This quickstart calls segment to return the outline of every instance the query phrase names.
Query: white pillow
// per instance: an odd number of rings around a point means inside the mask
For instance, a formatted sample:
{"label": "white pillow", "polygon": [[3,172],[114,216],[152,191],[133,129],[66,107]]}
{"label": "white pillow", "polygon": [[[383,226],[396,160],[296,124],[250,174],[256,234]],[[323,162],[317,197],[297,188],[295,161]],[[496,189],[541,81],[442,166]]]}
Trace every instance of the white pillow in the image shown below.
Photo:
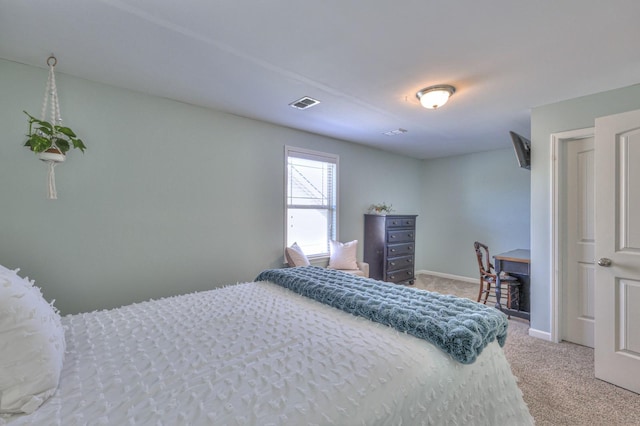
{"label": "white pillow", "polygon": [[343,243],[332,240],[330,242],[330,253],[329,268],[345,270],[357,270],[358,268],[356,260],[357,246],[358,240]]}
{"label": "white pillow", "polygon": [[297,244],[297,242],[294,242],[291,247],[287,247],[285,250],[285,255],[287,262],[290,267],[307,266],[311,265],[307,257],[302,250]]}
{"label": "white pillow", "polygon": [[47,399],[54,394],[57,388],[63,363],[65,348],[65,337],[58,310],[44,299],[39,288],[33,285],[33,281],[29,281],[17,275],[18,270],[12,271],[0,266],[0,413],[32,413]]}

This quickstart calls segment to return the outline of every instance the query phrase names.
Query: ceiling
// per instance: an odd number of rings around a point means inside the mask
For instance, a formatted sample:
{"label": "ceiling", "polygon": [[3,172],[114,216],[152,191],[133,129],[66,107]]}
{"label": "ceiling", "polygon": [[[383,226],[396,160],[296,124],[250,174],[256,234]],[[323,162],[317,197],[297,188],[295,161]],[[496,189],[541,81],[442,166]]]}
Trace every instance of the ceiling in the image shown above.
{"label": "ceiling", "polygon": [[[342,0],[305,1],[297,0],[181,0],[0,0],[0,58],[45,68],[47,57],[53,52],[59,60],[55,71],[96,81],[387,150],[418,158],[433,158],[510,147],[509,129],[530,137],[530,108],[640,83],[640,0],[477,1],[381,0],[356,1]],[[457,90],[447,105],[435,111],[422,108],[415,96],[417,90],[436,84],[452,84]],[[288,105],[306,95],[322,102],[306,110],[296,110]],[[401,128],[408,133],[389,137],[382,133]]]}

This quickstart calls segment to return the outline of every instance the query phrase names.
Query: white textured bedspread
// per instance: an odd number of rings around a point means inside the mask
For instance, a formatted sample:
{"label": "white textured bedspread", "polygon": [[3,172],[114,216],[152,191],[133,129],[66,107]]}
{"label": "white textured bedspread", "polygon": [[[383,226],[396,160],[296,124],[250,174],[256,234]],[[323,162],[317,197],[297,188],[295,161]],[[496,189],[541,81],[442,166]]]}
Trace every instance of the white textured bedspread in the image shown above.
{"label": "white textured bedspread", "polygon": [[220,289],[131,305],[117,309],[63,317],[66,328],[67,350],[60,384],[56,394],[31,415],[4,419],[11,425],[327,425],[527,425],[533,423],[501,348],[495,341],[486,347],[476,362],[470,365],[460,364],[427,342],[303,297],[274,284],[262,282],[241,284]]}

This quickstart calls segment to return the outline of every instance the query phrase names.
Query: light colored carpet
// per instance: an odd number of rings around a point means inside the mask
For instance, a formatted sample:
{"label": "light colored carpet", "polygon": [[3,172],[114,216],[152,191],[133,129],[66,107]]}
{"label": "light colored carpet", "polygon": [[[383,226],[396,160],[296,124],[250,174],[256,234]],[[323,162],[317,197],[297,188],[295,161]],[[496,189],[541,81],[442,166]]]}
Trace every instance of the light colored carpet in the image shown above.
{"label": "light colored carpet", "polygon": [[[529,322],[513,317],[509,322],[508,336],[504,350],[525,400],[537,425],[612,425],[627,426],[640,425],[640,395],[615,386],[595,378],[593,369],[594,357],[593,349],[566,342],[556,344],[528,336]],[[419,274],[416,279],[415,287],[445,294],[451,294],[476,300],[479,285],[427,275]]]}

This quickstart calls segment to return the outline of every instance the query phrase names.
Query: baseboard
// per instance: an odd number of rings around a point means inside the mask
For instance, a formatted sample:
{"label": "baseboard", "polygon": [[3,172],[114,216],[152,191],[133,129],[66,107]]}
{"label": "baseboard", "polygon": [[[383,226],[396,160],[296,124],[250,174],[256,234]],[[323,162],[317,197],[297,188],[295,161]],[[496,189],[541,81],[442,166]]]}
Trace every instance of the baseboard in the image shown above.
{"label": "baseboard", "polygon": [[547,341],[552,342],[551,333],[543,331],[530,328],[529,327],[528,335],[532,337]]}
{"label": "baseboard", "polygon": [[438,272],[425,270],[419,270],[414,273],[419,274],[425,274],[455,280],[462,281],[472,283],[478,283],[478,278],[472,278],[461,276],[450,274]]}

